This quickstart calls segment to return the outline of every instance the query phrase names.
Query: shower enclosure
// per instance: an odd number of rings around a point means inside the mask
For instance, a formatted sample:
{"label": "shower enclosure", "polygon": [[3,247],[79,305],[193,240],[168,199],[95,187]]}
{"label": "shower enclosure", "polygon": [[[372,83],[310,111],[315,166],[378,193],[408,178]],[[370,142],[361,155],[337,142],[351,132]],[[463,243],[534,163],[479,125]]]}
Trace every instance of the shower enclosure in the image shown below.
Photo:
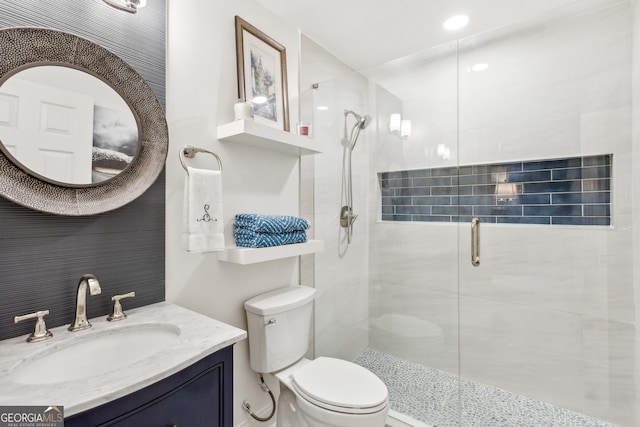
{"label": "shower enclosure", "polygon": [[[325,251],[302,263],[302,275],[318,289],[315,313],[315,356],[329,355],[355,361],[377,372],[389,387],[394,418],[408,425],[466,426],[639,425],[640,417],[637,400],[640,384],[637,378],[639,294],[636,247],[640,241],[637,174],[639,169],[637,120],[640,90],[636,85],[640,71],[633,53],[640,51],[640,12],[628,1],[585,0],[514,25],[433,48],[364,74],[337,67],[326,52],[307,38],[302,39],[302,77],[314,73],[304,57],[327,61],[337,68],[323,80],[313,75],[318,88],[303,91],[303,114],[314,123],[314,138],[324,146],[325,154],[302,160],[303,183],[313,190],[302,211],[314,215],[313,238],[325,240]],[[339,226],[342,116],[345,109],[371,114],[374,122],[361,132],[357,150],[352,153],[354,210],[358,212],[353,241],[345,254]],[[390,115],[398,113],[412,122],[412,134],[405,140],[389,130]],[[471,220],[479,219],[480,266],[471,263]]]}

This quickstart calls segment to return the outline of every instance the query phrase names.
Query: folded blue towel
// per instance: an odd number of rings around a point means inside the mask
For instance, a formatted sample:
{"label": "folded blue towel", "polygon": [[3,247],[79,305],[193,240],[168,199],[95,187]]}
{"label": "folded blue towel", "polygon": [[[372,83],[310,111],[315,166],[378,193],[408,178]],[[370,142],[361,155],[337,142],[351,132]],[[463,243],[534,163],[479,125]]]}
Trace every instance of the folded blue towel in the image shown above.
{"label": "folded blue towel", "polygon": [[245,228],[253,231],[265,233],[282,233],[305,230],[309,227],[309,223],[306,219],[298,217],[290,216],[260,215],[261,214],[236,214],[236,221],[233,226]]}
{"label": "folded blue towel", "polygon": [[234,233],[236,246],[242,247],[259,248],[277,246],[298,243],[303,243],[307,241],[306,231],[296,231],[281,233],[263,233],[257,232],[243,228],[238,228]]}

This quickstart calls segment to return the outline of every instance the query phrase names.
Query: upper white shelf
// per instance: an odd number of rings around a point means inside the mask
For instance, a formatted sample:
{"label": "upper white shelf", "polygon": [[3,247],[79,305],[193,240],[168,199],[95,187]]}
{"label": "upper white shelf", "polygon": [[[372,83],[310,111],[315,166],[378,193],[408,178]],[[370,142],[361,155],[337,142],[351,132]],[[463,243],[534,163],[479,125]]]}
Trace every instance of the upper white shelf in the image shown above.
{"label": "upper white shelf", "polygon": [[298,156],[317,154],[322,152],[313,139],[260,124],[252,120],[239,120],[218,126],[217,131],[217,136],[220,141],[227,141],[241,143],[251,145],[256,147],[280,152],[291,155]]}
{"label": "upper white shelf", "polygon": [[292,244],[263,248],[248,248],[233,246],[226,247],[224,252],[218,253],[218,260],[245,265],[280,259],[324,251],[324,241],[320,240],[309,240],[304,243]]}

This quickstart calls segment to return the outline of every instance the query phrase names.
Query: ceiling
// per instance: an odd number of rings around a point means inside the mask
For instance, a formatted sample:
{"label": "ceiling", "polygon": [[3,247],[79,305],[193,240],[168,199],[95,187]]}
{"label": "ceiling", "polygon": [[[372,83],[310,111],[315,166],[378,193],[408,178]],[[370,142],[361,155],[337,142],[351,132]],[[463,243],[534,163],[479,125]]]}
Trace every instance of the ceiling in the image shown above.
{"label": "ceiling", "polygon": [[[513,24],[543,17],[575,15],[584,11],[617,3],[622,0],[324,0],[256,0],[268,9],[299,29],[307,36],[354,69],[362,72],[397,59],[406,57],[453,40],[474,35]],[[443,29],[442,24],[445,19],[456,14],[467,14],[470,18],[469,26],[461,30],[451,31]]]}

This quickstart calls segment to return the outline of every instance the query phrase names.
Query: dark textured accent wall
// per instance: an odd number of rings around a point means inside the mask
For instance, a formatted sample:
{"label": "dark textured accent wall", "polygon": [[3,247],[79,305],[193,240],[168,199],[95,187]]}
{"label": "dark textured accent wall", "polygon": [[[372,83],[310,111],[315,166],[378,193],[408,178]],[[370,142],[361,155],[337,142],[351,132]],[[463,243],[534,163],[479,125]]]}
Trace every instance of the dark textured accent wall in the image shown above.
{"label": "dark textured accent wall", "polygon": [[[71,323],[74,314],[76,289],[81,274],[94,273],[102,286],[102,295],[88,297],[88,316],[93,317],[109,314],[112,295],[136,291],[136,298],[122,301],[125,309],[146,305],[164,300],[165,290],[164,234],[165,230],[165,183],[164,171],[154,185],[142,196],[130,204],[111,212],[89,217],[64,217],[32,211],[0,198],[0,339],[28,334],[33,328],[33,321],[27,321],[14,325],[13,316],[48,309],[51,313],[45,319],[49,328]],[[3,0],[0,9],[0,28],[22,26],[51,28],[66,31],[88,39],[112,51],[126,61],[144,77],[162,104],[165,105],[166,0],[153,0],[135,15],[113,9],[101,0]]]}

